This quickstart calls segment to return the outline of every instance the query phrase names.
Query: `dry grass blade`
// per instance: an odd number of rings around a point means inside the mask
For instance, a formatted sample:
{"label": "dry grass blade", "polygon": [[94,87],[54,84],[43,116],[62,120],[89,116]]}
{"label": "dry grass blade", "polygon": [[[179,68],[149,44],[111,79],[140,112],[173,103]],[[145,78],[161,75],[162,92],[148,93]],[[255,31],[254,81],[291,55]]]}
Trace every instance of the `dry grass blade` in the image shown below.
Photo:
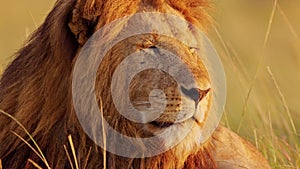
{"label": "dry grass blade", "polygon": [[292,25],[284,11],[282,9],[280,5],[278,3],[277,7],[278,11],[279,11],[283,18],[290,30],[294,37],[298,40],[299,40],[299,37],[296,31]]}
{"label": "dry grass blade", "polygon": [[257,132],[256,130],[253,126],[253,131],[255,143],[256,148],[259,149],[259,146]]}
{"label": "dry grass blade", "polygon": [[73,156],[75,164],[75,168],[78,169],[79,169],[79,167],[76,155],[75,148],[73,142],[72,137],[70,134],[68,137],[69,141]]}
{"label": "dry grass blade", "polygon": [[68,151],[65,145],[64,144],[64,149],[66,153],[67,157],[71,167],[71,169],[75,169],[74,168],[69,152],[68,154]]}
{"label": "dry grass blade", "polygon": [[291,113],[288,106],[285,98],[281,90],[280,89],[278,84],[270,68],[271,67],[267,67],[268,72],[274,84],[283,104],[289,119],[292,126],[293,131],[296,136],[297,136],[297,132],[294,122],[292,118]]}
{"label": "dry grass blade", "polygon": [[224,39],[219,31],[216,26],[217,25],[213,25],[214,31],[216,32],[217,36],[220,40],[223,47],[225,51],[228,56],[232,56],[231,55],[227,46]]}
{"label": "dry grass blade", "polygon": [[276,164],[277,164],[276,149],[274,145],[275,143],[274,134],[272,122],[272,119],[270,110],[268,110],[269,122],[270,131],[271,135],[271,145],[273,152],[272,152],[275,165]]}
{"label": "dry grass blade", "polygon": [[244,120],[247,109],[248,103],[250,99],[250,97],[254,87],[254,85],[256,81],[258,73],[258,69],[260,66],[260,62],[259,65],[257,69],[257,72],[256,72],[253,80],[250,87],[248,92],[246,98],[245,102],[243,106],[242,116],[237,130],[237,133],[239,133]]}
{"label": "dry grass blade", "polygon": [[2,110],[0,110],[0,114],[1,113],[10,118],[18,124],[23,130],[34,144],[37,149],[39,153],[38,154],[40,155],[42,160],[48,169],[50,169],[50,167],[47,161],[40,148],[34,139],[24,126],[15,118],[9,114]]}
{"label": "dry grass blade", "polygon": [[106,163],[106,144],[107,146],[105,131],[104,125],[103,120],[104,122],[103,111],[103,105],[102,98],[100,98],[100,106],[102,125],[103,141],[104,148],[103,149],[103,169],[106,169],[107,168]]}
{"label": "dry grass blade", "polygon": [[[258,65],[252,82],[246,97],[246,100],[244,106],[243,105],[242,117],[239,124],[237,131],[239,133],[240,130],[243,123],[244,117],[245,119],[245,114],[247,109],[248,103],[253,89],[258,75],[259,69],[261,66],[263,59],[265,55],[262,55],[262,57],[260,57]],[[265,50],[267,42],[268,42],[272,26],[275,14],[276,9],[278,4],[278,0],[274,0],[274,3],[270,18],[269,17],[269,22],[267,30],[265,35],[263,47],[263,50]]]}
{"label": "dry grass blade", "polygon": [[[225,41],[220,33],[217,28],[215,24],[213,26],[215,33],[216,31],[217,36],[221,42],[222,45],[225,51],[228,56],[232,56],[231,55],[227,46],[225,42]],[[231,129],[228,119],[227,111],[225,109],[224,113],[226,125],[229,129],[230,127]]]}
{"label": "dry grass blade", "polygon": [[225,123],[227,128],[231,129],[231,128],[228,118],[228,114],[226,110],[224,111]]}
{"label": "dry grass blade", "polygon": [[43,160],[42,156],[38,153],[39,152],[35,150],[37,149],[35,149],[30,145],[28,141],[27,141],[22,137],[20,135],[13,131],[10,131],[15,135],[27,145],[41,160]]}
{"label": "dry grass blade", "polygon": [[36,20],[32,13],[33,12],[29,12],[30,15],[33,23],[34,23],[35,29],[39,28],[38,27],[37,21]]}
{"label": "dry grass blade", "polygon": [[32,164],[32,165],[38,169],[44,169],[41,167],[36,163],[32,160],[30,159],[28,159],[28,162]]}
{"label": "dry grass blade", "polygon": [[88,154],[87,154],[83,168],[84,169],[88,168],[87,167],[88,161],[91,154],[92,147],[90,147]]}
{"label": "dry grass blade", "polygon": [[[256,72],[256,74],[249,90],[247,94],[245,104],[243,105],[242,116],[239,125],[237,129],[238,134],[240,130],[242,125],[243,119],[244,119],[245,113],[247,109],[248,102],[254,86],[256,77],[258,73],[259,72]],[[221,42],[224,49],[227,55],[231,57],[234,64],[234,68],[237,70],[238,70],[235,59],[236,60],[231,54],[228,47],[225,42],[223,38],[215,25],[213,25],[216,33]],[[225,121],[228,128],[231,128],[228,120],[226,110],[225,112]],[[257,69],[257,70],[257,71],[260,66],[260,63]],[[245,72],[244,73],[245,75]]]}
{"label": "dry grass blade", "polygon": [[274,4],[271,15],[269,21],[268,28],[265,36],[264,45],[264,49],[266,46],[267,42],[269,38],[270,33],[272,26],[272,24],[274,19],[276,8],[277,8],[278,0],[274,0]]}

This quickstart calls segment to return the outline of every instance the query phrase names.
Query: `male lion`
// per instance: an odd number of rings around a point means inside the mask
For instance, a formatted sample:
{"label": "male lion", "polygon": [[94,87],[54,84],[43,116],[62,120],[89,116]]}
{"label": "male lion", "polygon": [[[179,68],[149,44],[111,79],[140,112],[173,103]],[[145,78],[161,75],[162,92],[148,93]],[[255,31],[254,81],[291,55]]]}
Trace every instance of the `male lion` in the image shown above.
{"label": "male lion", "polygon": [[[25,168],[35,168],[28,160],[33,161],[44,168],[49,167],[57,169],[64,168],[72,168],[71,163],[77,162],[79,168],[134,168],[148,169],[199,168],[270,168],[263,156],[249,143],[231,131],[221,126],[216,129],[211,137],[203,143],[199,141],[202,127],[205,125],[207,118],[205,113],[209,112],[213,88],[210,88],[210,78],[203,62],[196,57],[191,48],[171,38],[156,33],[133,36],[118,43],[108,51],[97,72],[97,77],[95,83],[96,98],[104,118],[115,130],[124,135],[133,138],[147,138],[160,133],[167,128],[172,128],[174,132],[170,134],[168,139],[161,139],[159,143],[155,141],[155,146],[165,147],[171,142],[173,135],[181,135],[181,129],[190,124],[194,124],[187,136],[172,148],[154,156],[138,157],[133,153],[126,157],[114,154],[99,146],[87,135],[77,117],[73,101],[72,82],[73,70],[80,51],[92,34],[104,26],[119,18],[141,12],[158,12],[171,14],[186,20],[199,28],[204,29],[209,21],[206,9],[210,4],[205,0],[116,0],[112,1],[102,0],[58,0],[43,24],[34,33],[23,48],[19,50],[15,59],[8,67],[1,78],[0,89],[0,109],[15,117],[29,132],[41,149],[48,163],[47,164],[33,151],[24,143],[34,144],[17,122],[2,114],[0,116],[0,158],[3,163],[3,167],[16,169]],[[166,109],[156,120],[144,124],[131,121],[119,114],[112,100],[111,87],[112,75],[121,61],[128,55],[138,50],[146,49],[157,55],[163,49],[176,53],[191,71],[199,88],[178,87],[174,79],[163,71],[148,69],[140,72],[132,79],[129,88],[129,99],[137,110],[151,107],[149,96],[154,89],[160,89],[165,93]],[[72,136],[76,153],[76,160],[68,160],[67,150],[70,150],[68,138],[69,134]],[[200,105],[201,110],[205,115],[201,117],[188,110],[195,105]],[[86,76],[83,71],[80,77],[84,86]],[[140,143],[137,147],[145,150],[150,148]],[[109,140],[106,145],[116,145],[120,143]],[[191,103],[192,106],[182,107],[182,102]],[[186,108],[185,114],[180,114],[178,110]],[[82,100],[87,100],[87,96],[83,93]],[[94,124],[93,119],[88,119],[90,123]],[[116,147],[123,150],[129,147]],[[119,30],[111,30],[117,34]],[[180,121],[175,120],[180,116]],[[25,139],[21,140],[17,135]],[[103,133],[103,138],[107,137]]]}

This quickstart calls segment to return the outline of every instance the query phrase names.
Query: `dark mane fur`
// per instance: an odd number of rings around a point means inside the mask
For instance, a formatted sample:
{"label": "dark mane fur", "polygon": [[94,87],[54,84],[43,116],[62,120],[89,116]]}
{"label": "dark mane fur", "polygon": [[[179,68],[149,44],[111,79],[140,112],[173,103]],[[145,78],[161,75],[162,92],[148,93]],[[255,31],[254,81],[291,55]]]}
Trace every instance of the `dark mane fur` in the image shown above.
{"label": "dark mane fur", "polygon": [[[72,59],[74,56],[78,45],[75,38],[68,28],[67,22],[74,5],[75,1],[58,1],[52,11],[48,16],[45,21],[31,37],[23,48],[18,53],[15,59],[5,71],[1,78],[0,91],[0,105],[1,109],[12,115],[23,124],[37,141],[41,147],[48,147],[44,153],[48,155],[49,161],[64,163],[64,159],[60,159],[65,153],[53,146],[62,146],[67,142],[65,135],[69,132],[66,127],[67,120],[70,115],[68,110],[70,101],[68,97],[69,82],[70,74],[72,70]],[[0,119],[0,151],[0,156],[3,160],[4,166],[10,166],[10,168],[18,168],[25,165],[28,157],[36,159],[34,154],[23,142],[9,131],[15,131],[25,138],[29,138],[21,131],[16,123],[1,114]],[[60,141],[56,141],[59,145],[50,142],[55,139],[61,139]],[[53,163],[49,165],[54,167]]]}

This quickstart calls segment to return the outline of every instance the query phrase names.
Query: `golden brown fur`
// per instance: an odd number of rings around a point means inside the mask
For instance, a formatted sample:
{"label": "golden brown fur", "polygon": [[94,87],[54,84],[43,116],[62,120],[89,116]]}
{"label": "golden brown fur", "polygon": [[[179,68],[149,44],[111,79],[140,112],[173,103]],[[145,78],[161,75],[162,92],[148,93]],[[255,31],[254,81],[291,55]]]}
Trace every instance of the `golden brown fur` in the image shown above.
{"label": "golden brown fur", "polygon": [[[22,123],[31,134],[41,148],[51,168],[70,168],[66,153],[63,147],[68,144],[67,136],[71,134],[75,145],[79,167],[96,168],[103,168],[103,150],[93,143],[83,130],[77,119],[72,102],[72,94],[71,90],[72,72],[79,51],[90,36],[98,29],[116,19],[139,12],[148,11],[156,11],[174,14],[183,18],[203,29],[209,20],[206,9],[210,4],[205,0],[116,0],[112,1],[104,0],[58,0],[45,21],[31,37],[23,48],[19,50],[14,61],[8,67],[2,76],[0,86],[0,108],[12,115]],[[184,141],[172,149],[160,155],[154,157],[133,159],[117,156],[108,152],[106,154],[107,168],[139,168],[143,169],[204,168],[210,169],[220,167],[231,168],[245,167],[268,168],[267,162],[252,146],[229,130],[219,127],[213,136],[204,145],[198,146],[192,141],[197,137],[198,129],[194,128]],[[16,123],[4,115],[0,115],[0,155],[4,168],[35,168],[27,162],[30,158],[43,167],[46,167],[33,151],[10,131],[14,131],[27,140],[29,140],[27,136]],[[115,113],[111,106],[112,102],[107,93],[107,84],[99,79],[103,78],[109,81],[109,73],[103,68],[99,70],[96,83],[100,87],[96,90],[100,93],[97,99],[105,98],[103,107],[106,112],[114,118],[109,121],[117,130],[127,135],[135,137],[146,137],[149,133],[139,131],[138,125],[129,122]],[[161,42],[171,43],[169,39],[164,40],[163,38],[157,38],[154,45],[168,48]],[[178,48],[173,47],[169,49],[180,54],[189,52],[187,47]],[[130,52],[125,45],[120,44],[112,50]],[[151,47],[139,42],[134,45],[144,48]],[[240,153],[235,150],[240,145],[246,150]],[[201,61],[195,61],[198,65],[198,69],[204,70]],[[107,60],[104,65],[112,67],[114,62]],[[241,161],[237,166],[225,163]],[[140,37],[148,40],[154,35]],[[196,66],[190,62],[190,67]],[[187,145],[192,145],[188,149]]]}

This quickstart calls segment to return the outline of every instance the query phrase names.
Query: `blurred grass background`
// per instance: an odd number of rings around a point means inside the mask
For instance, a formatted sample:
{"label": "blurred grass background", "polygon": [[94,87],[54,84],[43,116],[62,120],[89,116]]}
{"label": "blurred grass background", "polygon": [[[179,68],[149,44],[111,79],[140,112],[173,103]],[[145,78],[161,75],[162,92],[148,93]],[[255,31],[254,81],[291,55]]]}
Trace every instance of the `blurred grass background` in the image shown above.
{"label": "blurred grass background", "polygon": [[221,57],[226,71],[228,88],[226,111],[223,122],[232,129],[250,140],[265,154],[273,168],[300,168],[300,135],[300,96],[300,41],[299,37],[300,33],[300,0],[294,0],[285,1],[269,0],[224,0],[222,1],[216,1],[214,17],[216,21],[216,25],[217,33],[213,31],[211,33],[213,41],[216,46]]}
{"label": "blurred grass background", "polygon": [[[279,1],[274,9],[275,0],[223,0],[221,1],[215,1],[213,16],[215,20],[215,26],[209,34],[219,53],[224,65],[227,77],[228,90],[226,111],[222,122],[233,130],[250,140],[262,151],[272,166],[272,168],[295,168],[299,169],[300,163],[300,65],[300,0],[293,0]],[[30,0],[26,1],[4,1],[0,7],[0,73],[13,58],[13,55],[24,43],[26,39],[41,23],[54,4],[54,0]],[[273,7],[275,13],[272,15]]]}

